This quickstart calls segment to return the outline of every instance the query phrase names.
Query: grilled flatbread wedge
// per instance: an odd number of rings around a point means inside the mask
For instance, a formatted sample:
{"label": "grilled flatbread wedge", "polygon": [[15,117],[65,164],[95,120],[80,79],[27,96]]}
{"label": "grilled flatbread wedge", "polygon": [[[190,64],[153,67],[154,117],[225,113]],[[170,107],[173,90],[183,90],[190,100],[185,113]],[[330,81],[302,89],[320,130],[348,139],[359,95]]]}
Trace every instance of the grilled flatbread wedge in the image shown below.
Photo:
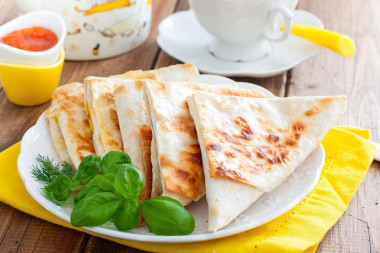
{"label": "grilled flatbread wedge", "polygon": [[191,114],[195,122],[202,154],[207,191],[206,195],[209,207],[209,231],[213,232],[225,226],[248,207],[264,192],[269,192],[280,184],[304,161],[320,142],[325,134],[344,112],[346,108],[346,100],[345,96],[325,97],[300,97],[256,99],[208,94],[195,94],[187,100]]}
{"label": "grilled flatbread wedge", "polygon": [[179,64],[157,69],[155,70],[143,71],[141,70],[129,71],[123,74],[111,76],[109,76],[113,78],[132,79],[143,79],[148,78],[148,79],[165,81],[169,82],[176,81],[197,81],[199,74],[199,72],[196,67],[192,64]]}
{"label": "grilled flatbread wedge", "polygon": [[88,114],[90,115],[91,125],[93,132],[93,139],[97,155],[101,156],[110,151],[122,151],[123,149],[122,137],[120,132],[118,119],[115,104],[113,91],[120,85],[124,83],[123,79],[142,79],[146,78],[167,81],[194,81],[198,79],[199,73],[197,69],[191,64],[180,64],[154,70],[146,71],[129,71],[121,75],[113,76],[118,78],[107,78],[89,77],[85,79],[85,103]]}
{"label": "grilled flatbread wedge", "polygon": [[126,80],[109,78],[87,77],[84,82],[85,84],[85,103],[87,112],[90,118],[91,127],[93,131],[93,140],[96,152],[97,155],[102,156],[111,151],[122,151],[123,149],[122,138],[121,138],[117,113],[115,108],[113,91]]}
{"label": "grilled flatbread wedge", "polygon": [[180,85],[146,80],[146,97],[147,107],[149,111],[148,116],[150,123],[153,127],[153,133],[152,146],[151,150],[153,178],[152,195],[156,192],[162,191],[162,195],[171,197],[176,199],[184,205],[189,204],[192,200],[196,201],[204,195],[205,191],[204,179],[201,155],[198,142],[196,130],[187,105],[186,99],[193,94],[204,91],[221,94],[254,97],[265,97],[261,92],[254,90],[249,90],[234,88],[219,87],[215,85],[190,84],[191,89]]}
{"label": "grilled flatbread wedge", "polygon": [[92,138],[92,134],[89,123],[89,119],[86,113],[84,105],[84,85],[80,83],[71,83],[58,87],[54,92],[52,96],[52,103],[45,115],[50,124],[50,131],[53,143],[62,160],[71,162],[77,169],[81,161],[86,156],[95,154]]}
{"label": "grilled flatbread wedge", "polygon": [[[115,107],[117,112],[120,129],[123,145],[123,151],[129,154],[134,164],[141,169],[145,176],[146,180],[146,186],[143,190],[142,196],[152,195],[152,197],[160,196],[162,192],[160,182],[155,177],[155,186],[153,192],[151,192],[152,188],[151,142],[152,140],[152,132],[148,122],[146,108],[143,102],[143,89],[146,81],[141,80],[122,80],[118,79],[120,85],[114,92]],[[188,87],[204,87],[208,84],[203,84],[187,82],[177,82],[176,85],[180,85]],[[155,149],[152,153],[156,154]],[[158,159],[154,159],[155,162]]]}
{"label": "grilled flatbread wedge", "polygon": [[143,101],[143,90],[145,82],[141,80],[121,80],[120,86],[114,90],[115,107],[117,112],[121,135],[123,143],[123,152],[128,153],[134,165],[138,167],[143,173],[145,177],[145,183],[143,191],[141,195],[142,196],[142,200],[149,199],[151,194],[151,185],[152,171],[150,163],[150,157],[148,161],[145,157],[150,156],[150,148],[152,135],[150,127],[147,126],[146,111]]}

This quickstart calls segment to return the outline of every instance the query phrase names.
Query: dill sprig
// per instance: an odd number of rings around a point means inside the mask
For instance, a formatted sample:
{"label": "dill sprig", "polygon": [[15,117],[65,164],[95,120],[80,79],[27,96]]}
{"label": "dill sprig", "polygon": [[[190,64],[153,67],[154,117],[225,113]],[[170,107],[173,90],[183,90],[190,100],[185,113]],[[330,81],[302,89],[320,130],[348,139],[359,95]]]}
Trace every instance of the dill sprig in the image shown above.
{"label": "dill sprig", "polygon": [[67,162],[65,161],[62,163],[58,163],[54,164],[54,161],[47,156],[43,156],[39,154],[36,158],[36,160],[39,164],[38,166],[34,165],[33,164],[32,171],[32,175],[36,180],[41,181],[47,184],[50,184],[54,179],[55,178],[60,175],[64,175],[70,178],[72,178],[75,172],[71,165]]}
{"label": "dill sprig", "polygon": [[74,178],[73,177],[75,173],[75,170],[73,168],[71,164],[66,161],[65,161],[61,163],[62,168],[61,170],[62,174],[70,178]]}

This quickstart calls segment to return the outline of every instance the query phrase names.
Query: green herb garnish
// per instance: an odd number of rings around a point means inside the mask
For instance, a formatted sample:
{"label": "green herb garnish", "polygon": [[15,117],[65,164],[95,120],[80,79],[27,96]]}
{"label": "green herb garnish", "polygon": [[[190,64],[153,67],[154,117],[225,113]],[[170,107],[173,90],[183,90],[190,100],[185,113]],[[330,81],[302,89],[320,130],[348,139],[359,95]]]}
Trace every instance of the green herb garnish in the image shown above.
{"label": "green herb garnish", "polygon": [[138,225],[138,218],[140,209],[147,225],[152,232],[158,235],[184,235],[192,233],[195,227],[194,217],[178,201],[168,197],[158,197],[143,201],[138,199],[143,188],[144,178],[140,170],[132,164],[130,157],[126,153],[111,151],[102,158],[93,155],[85,157],[80,164],[76,173],[64,163],[55,165],[48,157],[38,156],[37,161],[41,162],[40,167],[34,166],[31,172],[35,178],[48,184],[44,189],[46,196],[58,205],[63,204],[80,185],[85,186],[74,196],[74,207],[70,216],[71,222],[74,226],[100,226],[111,219],[118,230],[125,231],[134,228]]}
{"label": "green herb garnish", "polygon": [[57,176],[62,175],[66,176],[67,177],[72,178],[75,172],[71,165],[67,162],[65,161],[61,163],[54,164],[53,159],[49,159],[49,157],[40,155],[38,155],[36,159],[37,162],[39,162],[39,166],[37,166],[33,165],[32,170],[32,175],[36,180],[41,181],[47,184],[50,184]]}

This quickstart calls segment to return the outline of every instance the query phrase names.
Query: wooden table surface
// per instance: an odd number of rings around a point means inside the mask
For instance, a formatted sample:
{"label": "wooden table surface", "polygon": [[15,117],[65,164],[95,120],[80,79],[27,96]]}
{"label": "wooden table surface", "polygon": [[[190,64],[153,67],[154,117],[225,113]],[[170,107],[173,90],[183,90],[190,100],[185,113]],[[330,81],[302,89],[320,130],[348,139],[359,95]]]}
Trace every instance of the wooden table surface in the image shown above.
{"label": "wooden table surface", "polygon": [[[355,40],[357,48],[355,57],[347,59],[326,49],[316,56],[304,62],[287,72],[274,77],[262,79],[234,77],[235,80],[256,83],[268,89],[278,96],[309,95],[328,95],[345,94],[348,98],[348,111],[339,123],[364,127],[372,131],[372,140],[380,142],[380,20],[380,0],[336,0],[332,1],[318,0],[309,1],[301,0],[297,8],[312,12],[322,20],[326,28],[349,35]],[[21,212],[0,202],[0,252],[32,252],[141,252],[138,250],[127,247],[102,239],[55,225]],[[365,178],[344,214],[333,228],[328,232],[318,248],[318,252],[380,252],[380,163],[373,162]],[[153,1],[153,23],[150,36],[145,43],[133,51],[111,59],[89,62],[65,62],[60,84],[83,80],[88,75],[103,76],[121,73],[127,70],[140,69],[152,69],[179,63],[165,53],[156,44],[157,29],[159,22],[165,17],[175,12],[188,9],[188,2],[184,0],[167,0],[165,1]],[[48,103],[33,107],[20,107],[9,102],[0,85],[0,151],[19,141],[27,129],[34,125],[38,117],[49,105]],[[17,13],[10,0],[0,0],[0,25],[16,17]]]}

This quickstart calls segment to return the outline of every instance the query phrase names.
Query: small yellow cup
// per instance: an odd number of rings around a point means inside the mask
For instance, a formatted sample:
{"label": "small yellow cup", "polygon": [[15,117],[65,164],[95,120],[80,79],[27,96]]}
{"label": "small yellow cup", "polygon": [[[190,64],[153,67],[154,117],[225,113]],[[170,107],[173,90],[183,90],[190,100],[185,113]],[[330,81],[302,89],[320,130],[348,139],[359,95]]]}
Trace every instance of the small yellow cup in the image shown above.
{"label": "small yellow cup", "polygon": [[24,65],[18,64],[4,63],[0,62],[0,78],[4,90],[9,100],[13,103],[18,105],[27,106],[39,105],[48,101],[51,100],[51,96],[53,92],[58,86],[64,61],[65,55],[64,49],[62,48],[58,61],[54,65],[40,66]]}

